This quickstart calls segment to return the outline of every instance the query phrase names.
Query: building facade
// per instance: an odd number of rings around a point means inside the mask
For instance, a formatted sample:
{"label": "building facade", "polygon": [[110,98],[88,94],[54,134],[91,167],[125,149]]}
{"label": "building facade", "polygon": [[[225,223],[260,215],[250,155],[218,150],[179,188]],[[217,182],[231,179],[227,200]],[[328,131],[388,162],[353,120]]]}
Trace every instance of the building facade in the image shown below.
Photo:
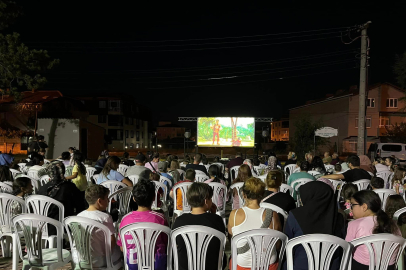
{"label": "building facade", "polygon": [[270,136],[272,141],[289,141],[289,118],[283,118],[277,121],[273,121],[271,124]]}
{"label": "building facade", "polygon": [[[338,136],[330,138],[330,149],[334,143],[337,143],[339,152],[349,152],[356,153],[357,148],[358,128],[359,97],[357,89],[352,88],[348,91],[340,91],[333,95],[321,100],[309,102],[305,105],[290,109],[289,116],[289,125],[291,137],[295,131],[295,121],[299,121],[303,117],[308,117],[315,121],[320,120],[323,122],[324,126],[338,129]],[[382,137],[386,136],[387,128],[393,125],[399,124],[406,121],[406,113],[401,110],[406,106],[405,102],[398,100],[405,95],[404,91],[396,86],[386,83],[381,84],[371,85],[368,92],[366,115],[367,150],[372,142],[379,142]]]}

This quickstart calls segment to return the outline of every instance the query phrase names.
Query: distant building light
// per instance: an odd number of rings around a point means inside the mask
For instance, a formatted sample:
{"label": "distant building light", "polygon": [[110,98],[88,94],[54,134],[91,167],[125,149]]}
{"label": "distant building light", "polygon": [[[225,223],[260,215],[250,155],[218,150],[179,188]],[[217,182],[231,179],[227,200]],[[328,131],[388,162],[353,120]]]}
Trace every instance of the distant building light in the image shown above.
{"label": "distant building light", "polygon": [[163,145],[158,145],[158,148],[161,148],[162,146]]}

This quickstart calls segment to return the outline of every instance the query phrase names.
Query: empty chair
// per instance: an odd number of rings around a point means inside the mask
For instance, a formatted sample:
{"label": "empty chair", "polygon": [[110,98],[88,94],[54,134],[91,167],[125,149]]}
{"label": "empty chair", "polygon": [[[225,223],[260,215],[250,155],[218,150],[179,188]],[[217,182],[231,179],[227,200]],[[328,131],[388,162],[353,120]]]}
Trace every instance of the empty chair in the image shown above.
{"label": "empty chair", "polygon": [[[109,196],[114,193],[118,190],[122,188],[128,187],[125,184],[118,181],[113,180],[109,180],[101,183],[100,185],[104,186],[110,190]],[[113,198],[116,200],[116,197]]]}
{"label": "empty chair", "polygon": [[[71,216],[66,218],[63,223],[65,227],[73,250],[75,250],[75,262],[71,262],[77,267],[73,269],[93,269],[93,267],[99,267],[102,269],[111,270],[120,269],[123,265],[118,248],[114,256],[111,251],[111,233],[108,227],[97,221],[88,218],[75,216]],[[113,257],[116,257],[119,260],[114,261]],[[104,247],[102,244],[104,237]],[[105,267],[100,267],[105,265]]]}
{"label": "empty chair", "polygon": [[378,194],[381,200],[382,206],[382,210],[385,211],[386,201],[390,195],[393,195],[397,193],[393,190],[389,189],[375,189],[374,192]]}
{"label": "empty chair", "polygon": [[260,207],[261,207],[273,210],[274,211],[283,216],[284,220],[284,223],[282,224],[286,225],[286,221],[288,216],[288,213],[278,206],[275,205],[270,203],[262,202],[260,203]]}
{"label": "empty chair", "polygon": [[[13,223],[16,229],[23,232],[27,253],[22,259],[23,261],[23,270],[27,270],[31,268],[55,269],[65,266],[71,259],[71,253],[67,250],[62,248],[64,228],[62,223],[54,219],[34,214],[22,214],[24,215],[19,215],[13,218]],[[44,248],[41,238],[41,235],[48,225],[53,226],[56,231],[56,248]]]}
{"label": "empty chair", "polygon": [[296,164],[289,164],[284,167],[284,171],[288,173],[288,175],[290,175],[294,173],[297,168],[298,168]]}
{"label": "empty chair", "polygon": [[366,179],[361,179],[363,180],[354,181],[353,184],[357,186],[358,190],[358,191],[365,190],[367,189],[370,184],[370,180]]}
{"label": "empty chair", "polygon": [[[225,234],[215,229],[209,227],[196,225],[187,225],[189,226],[184,226],[172,231],[171,236],[171,247],[169,257],[171,257],[173,252],[174,266],[174,270],[179,270],[179,257],[187,257],[187,265],[185,265],[181,268],[192,270],[202,270],[206,269],[221,270],[222,268],[223,253],[226,239]],[[216,253],[218,252],[218,258],[207,257],[207,254],[210,243],[214,239],[218,239],[220,243],[218,248],[215,249]],[[178,254],[178,246],[184,244],[187,254]],[[215,268],[211,267],[206,268],[206,259],[208,263],[216,266]]]}
{"label": "empty chair", "polygon": [[126,215],[129,211],[130,213],[130,201],[132,197],[132,187],[124,187],[114,192],[109,194],[108,198],[109,198],[108,212],[112,211],[111,210],[111,200],[114,198],[115,201],[118,201],[119,205],[118,206],[118,224],[124,215]]}
{"label": "empty chair", "polygon": [[238,173],[238,171],[240,166],[232,166],[234,167],[230,168],[230,178],[232,182],[236,177],[237,179]]}
{"label": "empty chair", "polygon": [[92,167],[86,167],[86,176],[88,184],[88,185],[93,184],[92,180],[92,176],[93,178],[95,171],[96,173],[96,168]]}
{"label": "empty chair", "polygon": [[0,193],[12,193],[13,189],[11,186],[2,182],[0,182]]}
{"label": "empty chair", "polygon": [[42,186],[49,182],[50,180],[50,176],[48,175],[45,175],[41,176],[41,177],[39,181],[41,185]]}
{"label": "empty chair", "polygon": [[133,185],[137,184],[137,183],[139,179],[139,175],[131,175],[127,177],[131,180],[131,181],[133,184]]}
{"label": "empty chair", "polygon": [[389,181],[392,176],[393,178],[393,172],[387,171],[381,171],[376,173],[376,176],[382,178],[384,181],[384,187],[389,189],[390,185]]}
{"label": "empty chair", "polygon": [[294,252],[293,250],[296,246],[301,245],[303,246],[307,256],[309,269],[316,270],[325,270],[330,269],[331,260],[335,251],[340,247],[344,250],[341,259],[340,270],[346,270],[348,265],[351,258],[351,254],[352,248],[350,244],[344,240],[338,237],[330,235],[322,234],[308,234],[310,235],[305,235],[294,238],[288,241],[286,248],[287,266],[288,270],[294,270]]}
{"label": "empty chair", "polygon": [[231,252],[233,260],[232,261],[231,270],[237,270],[237,246],[240,241],[243,241],[249,244],[249,249],[250,250],[246,251],[251,253],[251,260],[252,264],[250,269],[256,270],[263,269],[268,269],[268,267],[271,263],[271,254],[276,253],[276,245],[278,241],[281,243],[279,253],[279,263],[281,264],[284,254],[284,252],[288,239],[286,235],[278,231],[265,228],[266,229],[255,229],[244,232],[233,236],[231,240]]}
{"label": "empty chair", "polygon": [[[124,242],[123,246],[124,261],[136,261],[138,265],[138,269],[162,269],[171,269],[171,265],[170,256],[166,256],[170,253],[171,245],[171,229],[168,227],[160,224],[148,222],[140,222],[131,224],[121,227],[119,233],[122,244]],[[165,254],[156,254],[156,247],[161,246],[165,240],[164,236],[165,234],[167,241],[165,250],[158,249],[165,252]],[[127,245],[130,245],[132,248],[128,250]],[[134,254],[133,249],[138,252]],[[137,260],[135,260],[135,255],[137,256]],[[127,264],[125,269],[128,269]]]}
{"label": "empty chair", "polygon": [[[245,204],[245,202],[241,194],[240,189],[243,187],[244,183],[242,182],[238,182],[230,186],[230,192],[233,200],[232,203],[232,210],[237,209],[241,207]],[[236,191],[236,196],[234,196],[234,188]],[[238,206],[237,204],[238,201]]]}
{"label": "empty chair", "polygon": [[123,175],[123,176],[126,175],[127,169],[128,171],[129,166],[128,166],[124,164],[119,164],[119,166],[117,170],[117,171]]}
{"label": "empty chair", "polygon": [[381,270],[387,269],[389,265],[395,265],[399,258],[403,253],[406,244],[406,240],[402,237],[391,234],[383,233],[379,234],[374,234],[369,236],[361,237],[357,239],[351,241],[350,244],[355,248],[364,244],[369,254],[369,269],[372,270],[378,269]]}
{"label": "empty chair", "polygon": [[213,189],[213,194],[212,201],[217,207],[217,209],[216,214],[220,215],[224,220],[226,216],[226,207],[227,191],[227,187],[221,183],[212,182],[207,184]]}

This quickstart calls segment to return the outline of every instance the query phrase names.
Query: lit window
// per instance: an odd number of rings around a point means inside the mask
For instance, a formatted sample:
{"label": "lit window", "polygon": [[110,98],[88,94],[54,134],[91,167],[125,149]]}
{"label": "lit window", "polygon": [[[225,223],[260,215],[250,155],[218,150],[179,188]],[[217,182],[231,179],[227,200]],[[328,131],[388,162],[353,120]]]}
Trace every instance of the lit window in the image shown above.
{"label": "lit window", "polygon": [[367,107],[374,108],[375,106],[375,99],[373,98],[368,98],[367,101]]}
{"label": "lit window", "polygon": [[380,117],[380,127],[390,126],[388,125],[390,125],[389,120],[389,118],[387,117]]}

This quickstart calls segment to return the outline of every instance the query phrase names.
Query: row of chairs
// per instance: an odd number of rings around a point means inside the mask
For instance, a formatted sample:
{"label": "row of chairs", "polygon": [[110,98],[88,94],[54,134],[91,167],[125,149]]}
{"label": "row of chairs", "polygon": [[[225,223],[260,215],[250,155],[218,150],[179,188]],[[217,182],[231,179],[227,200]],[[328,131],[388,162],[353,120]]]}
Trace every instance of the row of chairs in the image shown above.
{"label": "row of chairs", "polygon": [[[339,247],[343,250],[339,269],[351,269],[352,252],[355,247],[362,245],[367,247],[370,258],[370,269],[387,269],[390,259],[394,256],[397,262],[406,245],[406,240],[401,237],[390,234],[378,234],[360,238],[349,242],[335,236],[320,234],[305,235],[289,240],[285,234],[271,229],[255,229],[233,236],[231,243],[232,258],[237,258],[237,244],[243,240],[248,242],[252,259],[252,269],[267,269],[270,262],[271,254],[276,248],[278,242],[280,243],[279,254],[279,262],[283,262],[283,258],[286,254],[287,269],[294,270],[294,248],[300,245],[304,246],[307,255],[309,268],[316,270],[329,269],[333,255]],[[105,247],[106,269],[120,269],[123,265],[123,259],[116,262],[112,261],[109,231],[107,227],[93,220],[81,217],[68,217],[62,222],[33,214],[23,214],[13,218],[12,222],[17,231],[21,229],[27,244],[27,255],[23,257],[23,270],[32,267],[48,267],[54,269],[64,266],[71,261],[73,267],[71,252],[62,248],[62,242],[64,226],[68,234],[72,249],[77,251],[80,268],[91,269],[92,258],[91,245],[91,236],[94,229],[105,234]],[[127,262],[127,248],[124,242],[126,237],[131,236],[137,255],[138,269],[154,269],[155,245],[160,234],[166,234],[168,238],[167,253],[167,268],[172,270],[172,259],[175,270],[179,269],[178,261],[179,255],[175,240],[181,236],[186,245],[188,257],[188,269],[195,270],[206,269],[206,256],[209,244],[214,238],[220,241],[217,269],[222,269],[222,263],[226,238],[225,234],[211,228],[203,226],[185,226],[172,231],[169,227],[149,222],[130,224],[120,229],[119,233],[123,243],[124,262]],[[49,224],[56,227],[57,233],[57,249],[45,248],[36,241],[41,235],[42,230]],[[232,270],[237,269],[237,260],[233,259],[231,267]],[[12,269],[18,269],[14,264]],[[16,252],[13,256],[17,256]]]}

